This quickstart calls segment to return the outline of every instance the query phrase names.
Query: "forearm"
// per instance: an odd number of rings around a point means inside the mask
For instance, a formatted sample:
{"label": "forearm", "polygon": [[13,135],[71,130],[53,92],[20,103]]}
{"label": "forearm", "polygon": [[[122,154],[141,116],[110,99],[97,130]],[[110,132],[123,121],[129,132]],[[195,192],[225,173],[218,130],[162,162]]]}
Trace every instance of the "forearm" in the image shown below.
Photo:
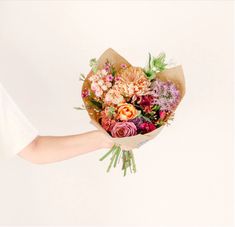
{"label": "forearm", "polygon": [[72,158],[79,155],[99,149],[104,148],[108,148],[112,146],[112,141],[105,135],[99,131],[93,131],[77,135],[65,136],[58,137],[56,136],[40,136],[35,139],[32,143],[19,153],[19,156],[34,163],[49,163],[56,162]]}

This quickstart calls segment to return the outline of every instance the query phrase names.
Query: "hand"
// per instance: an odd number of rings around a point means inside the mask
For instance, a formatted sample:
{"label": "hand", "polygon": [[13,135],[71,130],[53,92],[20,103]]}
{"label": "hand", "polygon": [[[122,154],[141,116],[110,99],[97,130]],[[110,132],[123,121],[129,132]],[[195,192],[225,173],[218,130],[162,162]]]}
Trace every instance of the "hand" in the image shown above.
{"label": "hand", "polygon": [[100,148],[110,148],[114,145],[114,141],[111,140],[111,138],[108,138],[110,137],[103,132],[98,130],[96,131],[97,135],[97,138],[100,142]]}

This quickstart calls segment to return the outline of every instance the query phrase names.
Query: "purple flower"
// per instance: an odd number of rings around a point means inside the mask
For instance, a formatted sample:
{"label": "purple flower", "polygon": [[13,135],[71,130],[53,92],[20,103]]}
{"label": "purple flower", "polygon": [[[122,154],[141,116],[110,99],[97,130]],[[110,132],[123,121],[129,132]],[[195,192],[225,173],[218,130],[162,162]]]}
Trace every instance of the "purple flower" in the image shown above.
{"label": "purple flower", "polygon": [[133,122],[135,125],[137,129],[138,134],[141,130],[141,129],[140,125],[146,121],[141,117],[137,117],[128,121],[129,122]]}
{"label": "purple flower", "polygon": [[112,74],[108,74],[105,78],[106,81],[108,82],[112,82],[114,77],[113,78]]}
{"label": "purple flower", "polygon": [[128,68],[127,67],[127,65],[123,63],[120,65],[122,69]]}
{"label": "purple flower", "polygon": [[137,117],[133,119],[128,122],[132,122],[136,125],[137,129],[137,132],[143,134],[150,132],[156,129],[156,126],[151,122],[146,120],[142,117]]}
{"label": "purple flower", "polygon": [[130,122],[116,122],[111,131],[111,135],[114,137],[126,137],[133,136],[137,134],[137,129],[134,123]]}
{"label": "purple flower", "polygon": [[158,79],[156,79],[152,84],[151,86],[150,95],[154,96],[153,97],[153,104],[159,105],[161,110],[168,111],[174,111],[178,104],[179,104],[180,98],[180,93],[175,84],[169,81],[167,81],[165,82]]}

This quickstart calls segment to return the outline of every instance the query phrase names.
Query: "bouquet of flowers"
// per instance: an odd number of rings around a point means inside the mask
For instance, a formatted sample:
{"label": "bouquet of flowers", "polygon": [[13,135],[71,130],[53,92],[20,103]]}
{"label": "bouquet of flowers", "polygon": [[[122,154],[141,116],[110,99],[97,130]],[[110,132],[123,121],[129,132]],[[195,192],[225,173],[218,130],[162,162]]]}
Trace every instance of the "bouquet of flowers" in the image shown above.
{"label": "bouquet of flowers", "polygon": [[184,95],[185,91],[185,87],[183,71],[181,66],[168,68],[164,52],[156,57],[152,57],[149,53],[149,58],[147,66],[143,68],[133,66],[126,60],[118,54],[113,49],[107,49],[98,60],[94,59],[90,59],[91,72],[85,77],[82,73],[80,78],[84,81],[82,89],[82,96],[86,110],[87,110],[93,124],[109,136],[114,141],[114,145],[104,156],[100,158],[101,161],[110,155],[110,162],[107,171],[112,167],[116,167],[120,160],[122,160],[122,168],[125,177],[128,167],[131,172],[136,172],[136,166],[133,151],[126,148],[137,148],[145,142],[155,137],[172,118],[177,107]]}

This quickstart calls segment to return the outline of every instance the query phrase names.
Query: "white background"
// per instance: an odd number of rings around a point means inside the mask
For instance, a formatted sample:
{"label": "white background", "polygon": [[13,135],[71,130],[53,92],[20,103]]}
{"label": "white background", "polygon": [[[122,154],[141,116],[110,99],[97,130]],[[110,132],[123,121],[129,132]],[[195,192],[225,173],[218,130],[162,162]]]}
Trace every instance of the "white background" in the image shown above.
{"label": "white background", "polygon": [[107,47],[112,47],[127,59],[134,65],[145,66],[148,52],[156,55],[162,50],[183,65],[186,79],[186,96],[176,112],[175,119],[171,126],[166,128],[156,139],[148,143],[135,152],[138,171],[135,175],[129,175],[125,179],[117,168],[108,175],[105,171],[108,163],[97,161],[106,151],[101,150],[66,161],[48,165],[33,165],[19,158],[0,163],[0,224],[61,224],[108,225],[199,226],[231,225],[232,219],[232,87],[233,43],[232,22],[233,12],[232,1],[177,2],[145,1],[115,2],[37,1],[0,1],[0,80],[18,105],[42,135],[61,135],[79,133],[93,129],[85,112],[77,112],[72,108],[82,104],[80,96],[81,84],[78,80],[79,72],[89,72],[88,62],[91,57],[98,57]]}

